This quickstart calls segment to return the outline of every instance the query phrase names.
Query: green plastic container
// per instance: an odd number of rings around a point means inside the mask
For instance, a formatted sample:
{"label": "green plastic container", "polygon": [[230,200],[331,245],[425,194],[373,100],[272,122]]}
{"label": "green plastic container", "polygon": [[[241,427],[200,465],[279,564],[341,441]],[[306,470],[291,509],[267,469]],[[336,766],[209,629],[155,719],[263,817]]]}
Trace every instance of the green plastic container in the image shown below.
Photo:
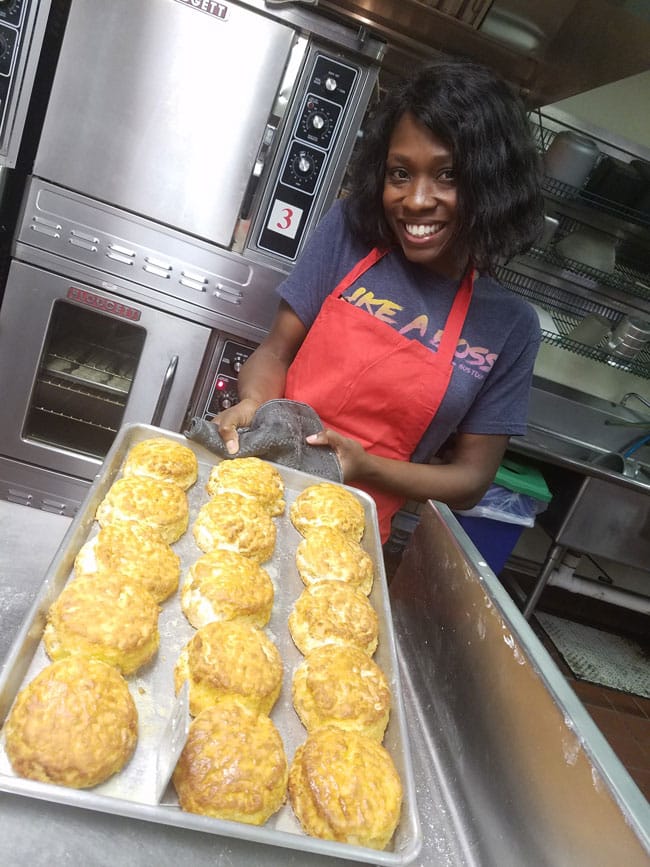
{"label": "green plastic container", "polygon": [[541,472],[536,468],[507,457],[502,462],[495,476],[494,483],[515,492],[524,494],[546,503],[551,501],[552,495]]}

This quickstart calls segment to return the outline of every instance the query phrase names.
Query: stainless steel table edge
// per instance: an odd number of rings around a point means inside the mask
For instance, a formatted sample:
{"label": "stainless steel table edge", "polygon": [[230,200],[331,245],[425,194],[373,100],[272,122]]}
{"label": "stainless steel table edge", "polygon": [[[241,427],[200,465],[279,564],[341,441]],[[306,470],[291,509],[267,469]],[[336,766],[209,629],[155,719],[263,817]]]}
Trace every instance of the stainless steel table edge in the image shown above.
{"label": "stainless steel table edge", "polygon": [[[503,620],[518,648],[564,715],[565,724],[578,738],[581,747],[608,787],[629,826],[633,828],[641,844],[650,852],[650,805],[591,716],[570,686],[562,673],[514,601],[465,532],[450,509],[442,503],[429,501],[426,508],[465,557],[468,565],[473,567],[488,599]],[[416,665],[416,659],[404,636],[400,636],[400,653],[404,658],[403,666]],[[463,828],[458,827],[459,837],[463,836]],[[400,620],[398,615],[396,625],[398,629]]]}

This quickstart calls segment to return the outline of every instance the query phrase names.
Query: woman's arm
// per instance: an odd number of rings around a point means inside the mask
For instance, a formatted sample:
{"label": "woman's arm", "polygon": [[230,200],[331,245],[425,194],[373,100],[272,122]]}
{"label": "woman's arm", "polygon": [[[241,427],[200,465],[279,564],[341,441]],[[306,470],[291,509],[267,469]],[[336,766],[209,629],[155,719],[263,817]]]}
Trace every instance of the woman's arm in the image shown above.
{"label": "woman's arm", "polygon": [[441,462],[433,464],[411,463],[370,454],[364,451],[361,445],[330,430],[326,430],[307,439],[309,443],[315,445],[329,445],[336,451],[343,468],[345,482],[366,484],[421,502],[432,499],[442,502],[454,509],[469,509],[478,503],[493,480],[506,449],[509,437],[505,435],[458,434],[450,451]]}
{"label": "woman's arm", "polygon": [[281,301],[277,314],[269,334],[251,355],[241,369],[238,380],[239,403],[215,416],[214,421],[228,450],[232,455],[240,449],[237,428],[248,427],[256,411],[265,401],[283,397],[287,371],[305,337],[307,330],[300,319],[286,302]]}

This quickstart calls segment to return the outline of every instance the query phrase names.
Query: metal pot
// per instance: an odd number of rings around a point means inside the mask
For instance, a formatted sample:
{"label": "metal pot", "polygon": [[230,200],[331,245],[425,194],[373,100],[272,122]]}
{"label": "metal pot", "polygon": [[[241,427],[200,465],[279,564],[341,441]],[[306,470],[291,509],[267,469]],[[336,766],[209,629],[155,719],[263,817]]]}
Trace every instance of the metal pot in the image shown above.
{"label": "metal pot", "polygon": [[607,343],[607,348],[611,354],[630,359],[636,357],[646,346],[650,339],[650,322],[631,316],[625,316],[614,329]]}
{"label": "metal pot", "polygon": [[571,186],[581,188],[586,181],[599,158],[600,151],[596,143],[590,138],[571,131],[562,131],[556,135],[544,155],[544,163],[546,175]]}

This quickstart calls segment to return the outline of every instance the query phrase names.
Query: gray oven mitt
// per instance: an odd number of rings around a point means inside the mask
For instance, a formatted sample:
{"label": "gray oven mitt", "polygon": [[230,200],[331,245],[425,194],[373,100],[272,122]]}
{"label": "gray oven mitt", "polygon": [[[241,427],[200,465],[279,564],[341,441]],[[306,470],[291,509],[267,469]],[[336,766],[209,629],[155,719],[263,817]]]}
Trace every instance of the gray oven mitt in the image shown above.
{"label": "gray oven mitt", "polygon": [[215,424],[198,417],[193,418],[185,436],[225,459],[255,456],[337,482],[343,482],[342,468],[336,453],[328,446],[312,446],[305,442],[306,436],[322,431],[323,425],[317,413],[307,404],[286,399],[275,399],[262,404],[255,413],[249,428],[243,428],[238,431],[240,448],[236,454],[229,454]]}

